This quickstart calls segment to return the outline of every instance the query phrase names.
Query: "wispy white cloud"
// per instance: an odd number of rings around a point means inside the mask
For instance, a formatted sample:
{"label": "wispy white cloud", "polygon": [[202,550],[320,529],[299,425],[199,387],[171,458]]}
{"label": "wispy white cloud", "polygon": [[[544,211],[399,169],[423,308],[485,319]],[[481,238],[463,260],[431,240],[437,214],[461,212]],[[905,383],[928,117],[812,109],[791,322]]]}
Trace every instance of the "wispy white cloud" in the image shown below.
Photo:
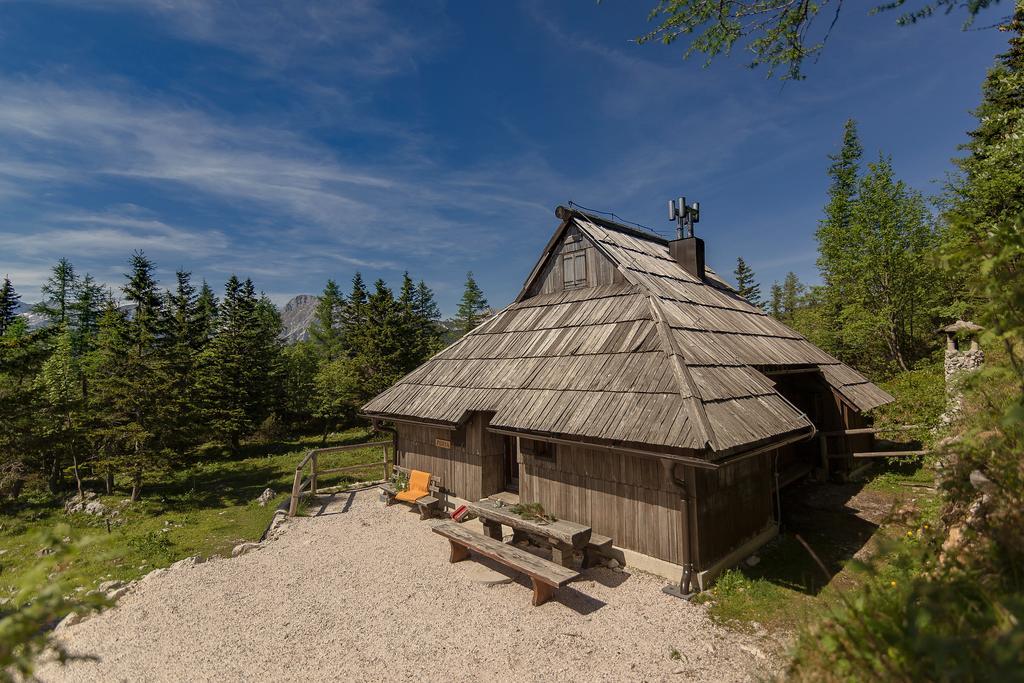
{"label": "wispy white cloud", "polygon": [[155,18],[154,28],[194,42],[212,45],[253,58],[269,70],[284,71],[296,70],[343,71],[354,75],[375,78],[415,69],[418,62],[436,50],[448,29],[439,10],[443,5],[432,1],[391,7],[379,0],[314,0],[310,2],[261,0],[53,0],[57,2],[94,10],[142,12]]}

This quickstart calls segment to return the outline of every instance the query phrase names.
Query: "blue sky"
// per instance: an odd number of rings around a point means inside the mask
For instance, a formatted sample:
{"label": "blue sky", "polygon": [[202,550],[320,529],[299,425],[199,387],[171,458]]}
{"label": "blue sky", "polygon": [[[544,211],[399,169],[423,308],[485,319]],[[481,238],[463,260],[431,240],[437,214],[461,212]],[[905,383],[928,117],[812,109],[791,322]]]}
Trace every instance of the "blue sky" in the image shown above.
{"label": "blue sky", "polygon": [[816,277],[813,233],[825,199],[827,154],[837,147],[844,119],[857,118],[868,158],[889,152],[901,177],[927,194],[936,194],[969,127],[984,71],[1006,44],[996,31],[960,31],[960,14],[899,29],[893,16],[867,17],[866,6],[847,6],[821,60],[807,67],[808,81],[784,84],[746,68],[742,53],[703,69],[699,59],[681,60],[682,46],[639,45],[631,41],[647,29],[647,4],[627,1],[377,3],[372,0],[275,3],[189,0],[0,2],[0,275],[9,274],[26,301],[34,301],[50,266],[61,255],[106,283],[119,286],[131,250],[142,249],[158,263],[165,284],[180,267],[220,287],[231,272],[250,277],[279,304],[298,293],[318,293],[329,276],[346,286],[355,270],[396,283],[404,269],[432,285],[446,314],[453,313],[467,270],[473,270],[493,306],[512,299],[557,222],[552,209],[570,199],[670,233],[665,204],[674,195],[700,200],[709,263],[729,276],[739,255],[751,264],[765,287],[791,269],[810,282]]}

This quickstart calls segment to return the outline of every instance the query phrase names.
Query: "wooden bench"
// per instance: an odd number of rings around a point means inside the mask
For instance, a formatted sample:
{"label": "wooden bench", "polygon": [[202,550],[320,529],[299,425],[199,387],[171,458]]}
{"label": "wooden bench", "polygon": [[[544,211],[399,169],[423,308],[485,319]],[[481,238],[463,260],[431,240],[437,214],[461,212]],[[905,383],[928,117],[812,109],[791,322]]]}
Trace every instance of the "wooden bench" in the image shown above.
{"label": "wooden bench", "polygon": [[[441,489],[440,480],[437,476],[431,475],[428,487],[430,494],[417,499],[412,505],[416,506],[420,513],[421,519],[427,519],[436,516],[441,507],[441,501],[439,495]],[[391,482],[387,482],[379,486],[386,496],[386,505],[390,506],[396,502],[395,496],[399,493]],[[393,469],[408,475],[410,470],[394,465]]]}
{"label": "wooden bench", "polygon": [[450,543],[450,562],[455,563],[469,558],[471,550],[476,552],[514,570],[524,573],[531,578],[533,589],[532,605],[538,606],[547,601],[553,594],[555,590],[579,576],[577,572],[539,557],[516,547],[471,531],[454,522],[440,522],[433,527],[434,532],[448,539]]}

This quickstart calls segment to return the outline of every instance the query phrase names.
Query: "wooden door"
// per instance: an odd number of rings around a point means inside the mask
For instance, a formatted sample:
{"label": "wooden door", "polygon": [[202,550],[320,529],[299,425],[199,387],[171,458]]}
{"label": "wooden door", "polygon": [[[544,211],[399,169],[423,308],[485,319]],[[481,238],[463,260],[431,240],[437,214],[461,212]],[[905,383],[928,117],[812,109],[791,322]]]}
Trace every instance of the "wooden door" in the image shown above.
{"label": "wooden door", "polygon": [[507,435],[503,437],[504,439],[504,490],[512,492],[518,493],[519,489],[519,466],[517,457],[516,438]]}

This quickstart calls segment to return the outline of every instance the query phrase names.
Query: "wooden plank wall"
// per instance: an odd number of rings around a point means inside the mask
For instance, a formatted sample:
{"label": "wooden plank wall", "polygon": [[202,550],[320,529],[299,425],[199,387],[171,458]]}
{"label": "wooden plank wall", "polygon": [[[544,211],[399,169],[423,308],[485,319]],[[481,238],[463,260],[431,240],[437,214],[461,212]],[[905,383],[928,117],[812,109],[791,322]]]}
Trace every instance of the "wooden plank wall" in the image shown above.
{"label": "wooden plank wall", "polygon": [[591,526],[596,533],[611,537],[615,545],[673,562],[681,564],[683,536],[680,494],[669,481],[660,463],[656,460],[619,452],[598,450],[558,444],[554,462],[520,453],[520,497],[523,502],[539,502],[556,517]]}
{"label": "wooden plank wall", "polygon": [[[461,446],[456,445],[455,430],[412,423],[395,422],[398,438],[396,463],[406,468],[427,471],[441,478],[441,486],[453,495],[469,500],[474,501],[502,490],[504,486],[503,465],[504,449],[502,437],[485,431],[486,418],[478,413],[470,419],[465,428],[465,443]],[[438,439],[452,442],[452,448],[443,448],[436,445]]]}
{"label": "wooden plank wall", "polygon": [[564,291],[564,283],[561,256],[581,250],[586,250],[587,268],[587,287],[623,283],[625,279],[613,263],[599,253],[591,241],[580,233],[576,227],[570,227],[566,234],[566,238],[579,237],[576,241],[563,241],[556,246],[552,255],[544,266],[540,275],[529,291],[530,296]]}
{"label": "wooden plank wall", "polygon": [[700,570],[706,569],[748,540],[767,528],[773,519],[772,502],[771,462],[772,451],[728,465],[716,470],[698,470],[696,478],[697,488],[697,515],[699,522],[699,546]]}

